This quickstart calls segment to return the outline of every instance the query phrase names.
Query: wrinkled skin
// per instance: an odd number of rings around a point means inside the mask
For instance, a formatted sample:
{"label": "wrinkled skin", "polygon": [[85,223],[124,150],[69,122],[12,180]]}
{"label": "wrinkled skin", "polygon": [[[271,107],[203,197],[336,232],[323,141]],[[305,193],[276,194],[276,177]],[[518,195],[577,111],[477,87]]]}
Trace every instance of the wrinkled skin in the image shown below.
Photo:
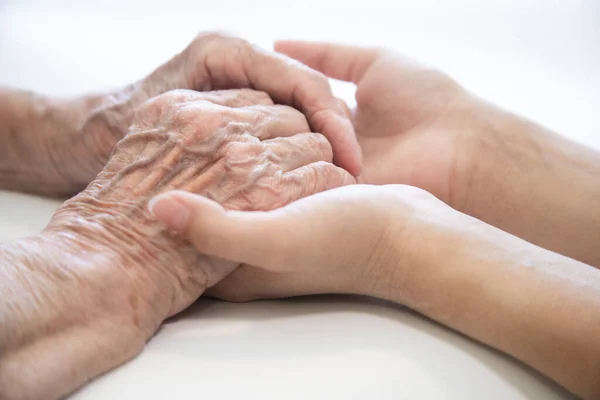
{"label": "wrinkled skin", "polygon": [[[94,280],[112,279],[122,288],[111,296],[124,296],[117,312],[126,312],[148,338],[164,319],[179,312],[200,296],[206,288],[212,286],[232,271],[238,264],[202,255],[184,240],[173,235],[147,212],[147,200],[164,191],[178,189],[201,194],[217,201],[227,208],[241,210],[268,210],[313,193],[353,183],[354,179],[344,170],[332,165],[332,148],[324,136],[309,132],[308,123],[301,113],[285,106],[275,106],[266,94],[249,90],[205,93],[174,91],[155,98],[141,108],[128,134],[116,147],[115,152],[102,172],[84,191],[64,204],[56,213],[46,231],[73,243],[83,253],[92,248],[117,255],[117,263],[91,267],[101,269]],[[90,282],[89,287],[102,287],[102,282]]]}
{"label": "wrinkled skin", "polygon": [[0,112],[0,121],[8,119],[6,158],[16,158],[6,166],[0,165],[0,174],[22,175],[22,179],[35,181],[30,187],[17,182],[6,186],[11,189],[61,196],[70,195],[83,189],[104,167],[116,143],[126,134],[138,107],[150,98],[175,89],[189,89],[199,91],[208,91],[222,89],[251,88],[267,92],[276,103],[292,106],[305,114],[313,131],[323,133],[332,143],[336,164],[357,175],[360,171],[360,153],[351,123],[331,92],[327,79],[324,75],[280,54],[268,52],[241,39],[216,33],[201,33],[180,53],[146,77],[120,90],[100,96],[89,96],[72,100],[57,100],[26,93],[5,94],[8,109],[23,110],[21,118],[12,119],[10,115],[4,118]]}

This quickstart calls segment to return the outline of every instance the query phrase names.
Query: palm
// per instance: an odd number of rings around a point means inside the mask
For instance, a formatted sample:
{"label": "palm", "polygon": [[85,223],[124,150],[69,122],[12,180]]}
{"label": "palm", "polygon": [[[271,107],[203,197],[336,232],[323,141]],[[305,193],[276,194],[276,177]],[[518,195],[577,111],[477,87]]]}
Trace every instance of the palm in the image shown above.
{"label": "palm", "polygon": [[460,97],[461,89],[448,77],[436,71],[426,69],[397,56],[391,56],[374,63],[367,71],[357,85],[357,108],[354,113],[357,135],[364,154],[364,170],[362,178],[364,183],[377,184],[388,184],[401,183],[420,187],[435,194],[445,200],[449,199],[451,191],[450,185],[452,172],[457,154],[457,131],[452,128],[451,115],[448,111]]}
{"label": "palm", "polygon": [[383,52],[376,49],[364,49],[344,46],[293,42],[279,42],[277,49],[336,79],[352,81],[357,84],[356,100],[357,106],[353,113],[355,128],[364,157],[363,173],[360,178],[361,183],[378,184],[407,184],[419,187],[432,193],[448,203],[452,196],[452,177],[454,169],[461,160],[460,138],[463,131],[460,126],[460,105],[466,92],[449,77],[439,71],[428,68],[402,56]]}

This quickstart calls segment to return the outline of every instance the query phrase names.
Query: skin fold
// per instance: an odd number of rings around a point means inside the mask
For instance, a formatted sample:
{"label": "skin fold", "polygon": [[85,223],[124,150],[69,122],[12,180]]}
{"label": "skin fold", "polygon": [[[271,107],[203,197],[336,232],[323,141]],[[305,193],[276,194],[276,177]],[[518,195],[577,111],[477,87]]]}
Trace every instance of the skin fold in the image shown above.
{"label": "skin fold", "polygon": [[348,172],[332,164],[332,147],[323,135],[311,132],[305,116],[291,107],[274,105],[266,93],[244,90],[203,93],[181,90],[167,93],[148,102],[139,111],[126,137],[119,142],[105,168],[85,190],[63,204],[56,212],[47,228],[40,234],[3,246],[0,268],[4,298],[0,315],[3,328],[0,334],[0,398],[57,398],[80,386],[88,380],[134,356],[165,319],[186,308],[206,290],[238,267],[238,263],[202,255],[185,240],[171,233],[147,211],[148,200],[164,191],[179,189],[201,194],[236,210],[269,210],[310,194],[356,182]]}

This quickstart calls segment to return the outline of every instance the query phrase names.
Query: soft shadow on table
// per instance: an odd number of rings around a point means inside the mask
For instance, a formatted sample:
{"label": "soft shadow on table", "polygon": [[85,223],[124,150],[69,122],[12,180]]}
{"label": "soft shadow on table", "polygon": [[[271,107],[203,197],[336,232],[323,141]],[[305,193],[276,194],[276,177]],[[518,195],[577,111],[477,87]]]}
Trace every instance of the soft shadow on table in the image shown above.
{"label": "soft shadow on table", "polygon": [[[557,385],[525,365],[497,351],[470,339],[402,306],[366,297],[329,295],[305,297],[275,301],[263,301],[239,304],[228,303],[210,299],[201,299],[184,312],[167,321],[163,329],[169,329],[170,324],[183,324],[197,320],[209,320],[217,319],[222,323],[243,324],[247,322],[271,322],[267,324],[248,324],[250,331],[228,335],[220,334],[210,338],[210,346],[203,347],[191,346],[201,339],[193,335],[178,337],[176,341],[162,342],[160,348],[194,357],[215,357],[224,353],[235,353],[236,358],[253,357],[255,353],[267,352],[275,358],[303,357],[314,348],[316,353],[325,347],[335,350],[345,351],[351,346],[363,345],[367,347],[385,351],[398,352],[413,359],[427,369],[434,370],[443,376],[445,371],[455,370],[456,366],[450,360],[424,356],[421,346],[416,345],[413,337],[410,343],[400,335],[392,335],[389,330],[362,335],[360,330],[369,328],[352,325],[352,314],[364,313],[372,317],[386,319],[386,323],[401,324],[404,329],[416,330],[428,346],[432,341],[452,346],[457,351],[465,353],[485,366],[522,393],[527,398],[535,398],[540,386],[551,385],[564,398],[574,398]],[[282,328],[275,322],[280,319],[308,318],[340,313],[349,315],[347,330],[340,334],[338,324],[330,326],[322,323],[311,328],[311,334],[306,334],[306,328]],[[252,338],[264,334],[269,340],[258,342]]]}

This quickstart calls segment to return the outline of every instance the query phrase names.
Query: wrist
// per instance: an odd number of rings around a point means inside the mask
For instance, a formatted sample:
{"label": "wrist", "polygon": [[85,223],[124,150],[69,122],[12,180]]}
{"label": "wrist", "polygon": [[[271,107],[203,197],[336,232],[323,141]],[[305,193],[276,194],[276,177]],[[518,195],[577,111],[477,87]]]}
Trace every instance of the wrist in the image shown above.
{"label": "wrist", "polygon": [[123,285],[124,277],[99,271],[98,265],[115,262],[110,256],[91,247],[77,251],[69,241],[53,233],[45,232],[39,235],[21,240],[3,247],[0,269],[4,280],[9,282],[12,291],[3,299],[1,316],[3,321],[0,331],[0,398],[57,398],[70,392],[94,377],[120,364],[140,351],[149,335],[137,326],[130,310],[132,305],[122,299],[121,293],[127,293],[129,289]]}
{"label": "wrist", "polygon": [[0,130],[0,188],[22,191],[54,196],[69,196],[83,189],[100,171],[106,163],[115,145],[127,132],[137,106],[147,99],[142,83],[136,83],[106,94],[85,96],[72,99],[54,98],[17,90],[0,90],[0,120],[4,123]]}
{"label": "wrist", "polygon": [[594,205],[600,193],[600,159],[598,153],[558,135],[530,121],[480,101],[476,128],[476,149],[461,191],[464,195],[462,201],[453,206],[458,210],[524,239],[534,244],[579,260],[591,265],[600,266],[600,254],[596,249],[597,233],[600,229],[600,210]]}
{"label": "wrist", "polygon": [[365,267],[357,280],[360,284],[360,294],[376,297],[412,307],[417,304],[425,277],[434,274],[440,259],[447,256],[445,231],[436,225],[439,220],[452,219],[452,213],[457,213],[431,194],[418,188],[402,185],[381,186],[391,195],[386,202],[384,193],[379,197],[378,204],[385,204],[385,217],[381,223],[383,227],[378,235],[377,246],[371,250]]}
{"label": "wrist", "polygon": [[[56,122],[50,119],[60,119],[57,114],[60,108],[53,99],[27,91],[4,89],[0,91],[0,120],[3,124],[0,128],[0,188],[12,190],[30,191],[33,186],[43,185],[41,177],[46,172],[37,166],[46,162],[48,158],[44,151],[44,138],[47,128]],[[62,122],[60,128],[64,129]]]}
{"label": "wrist", "polygon": [[368,294],[405,305],[441,323],[508,354],[538,370],[584,398],[593,398],[597,392],[597,369],[600,346],[589,345],[597,334],[600,322],[595,304],[600,302],[597,289],[600,282],[600,273],[588,266],[538,247],[475,219],[447,207],[435,209],[420,209],[406,224],[395,245],[396,263],[390,263],[376,290]]}
{"label": "wrist", "polygon": [[522,191],[524,186],[532,189],[531,182],[539,164],[543,162],[540,145],[534,141],[530,134],[535,125],[515,115],[482,100],[471,96],[464,120],[472,122],[468,140],[471,149],[465,169],[456,174],[462,178],[459,191],[464,196],[456,196],[459,200],[452,207],[463,213],[480,217],[489,216],[506,198],[512,192]]}

